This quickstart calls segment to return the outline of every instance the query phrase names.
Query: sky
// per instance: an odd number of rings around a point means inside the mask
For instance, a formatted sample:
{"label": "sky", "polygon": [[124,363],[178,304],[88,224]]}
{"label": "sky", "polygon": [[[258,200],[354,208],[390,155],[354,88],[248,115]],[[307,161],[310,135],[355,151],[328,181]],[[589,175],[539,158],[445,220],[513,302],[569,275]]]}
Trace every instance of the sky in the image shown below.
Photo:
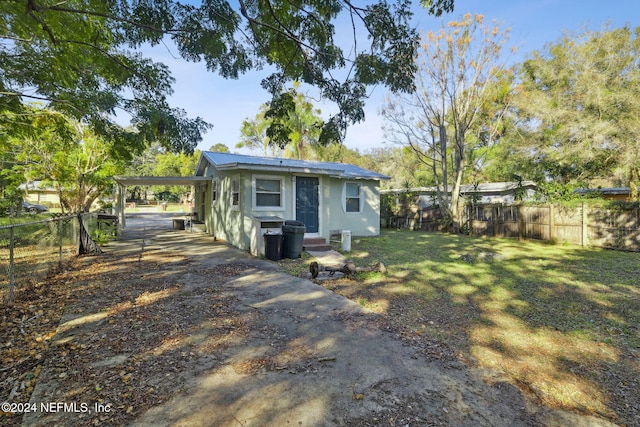
{"label": "sky", "polygon": [[[607,23],[612,29],[628,25],[634,28],[640,26],[640,6],[637,0],[518,0],[455,0],[455,11],[438,18],[428,16],[415,0],[415,23],[420,31],[438,30],[442,22],[456,20],[467,12],[484,14],[485,22],[496,19],[501,29],[510,28],[512,33],[507,46],[516,46],[519,52],[509,60],[513,62],[521,62],[534,51],[543,49],[546,44],[556,42],[565,31],[577,32],[582,29],[599,30]],[[268,92],[261,88],[260,81],[270,73],[266,71],[247,73],[238,80],[228,80],[206,70],[203,64],[191,63],[178,59],[175,51],[159,46],[147,52],[154,60],[162,62],[169,66],[175,80],[174,93],[169,99],[172,106],[184,109],[191,118],[198,116],[215,126],[204,135],[197,148],[205,151],[218,142],[224,144],[233,152],[245,154],[260,154],[234,148],[240,137],[240,130],[243,120],[255,117],[261,105],[270,99]],[[365,109],[365,121],[349,127],[344,143],[347,147],[365,152],[374,148],[385,147],[383,134],[381,129],[383,121],[378,113],[388,92],[382,85],[371,89]],[[334,105],[313,102],[326,118],[335,109]]]}

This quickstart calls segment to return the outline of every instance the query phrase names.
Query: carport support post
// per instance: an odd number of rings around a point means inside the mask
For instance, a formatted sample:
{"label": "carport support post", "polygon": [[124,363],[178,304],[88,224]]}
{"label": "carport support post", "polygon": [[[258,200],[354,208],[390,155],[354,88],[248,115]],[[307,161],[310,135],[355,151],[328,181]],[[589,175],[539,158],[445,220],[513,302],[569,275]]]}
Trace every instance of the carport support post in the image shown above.
{"label": "carport support post", "polygon": [[117,215],[119,220],[118,226],[121,231],[126,226],[125,219],[125,204],[126,186],[120,183],[121,182],[116,182],[116,185],[114,191],[115,210],[114,214]]}

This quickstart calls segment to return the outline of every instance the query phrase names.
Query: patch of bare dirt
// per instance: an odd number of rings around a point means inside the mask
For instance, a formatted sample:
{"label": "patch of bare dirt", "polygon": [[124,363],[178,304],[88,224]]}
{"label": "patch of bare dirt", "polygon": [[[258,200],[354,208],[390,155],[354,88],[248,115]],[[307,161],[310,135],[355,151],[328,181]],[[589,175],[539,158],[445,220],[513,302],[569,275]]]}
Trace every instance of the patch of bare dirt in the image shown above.
{"label": "patch of bare dirt", "polygon": [[[14,302],[1,306],[0,354],[3,364],[0,373],[0,395],[8,402],[28,402],[45,363],[55,378],[58,390],[72,390],[61,396],[52,394],[52,401],[65,401],[107,403],[112,410],[101,413],[80,411],[75,425],[112,423],[123,424],[132,421],[139,411],[162,402],[175,392],[175,377],[194,366],[194,360],[206,358],[208,368],[215,364],[215,355],[230,342],[247,335],[247,320],[234,308],[236,303],[222,292],[226,279],[237,275],[248,267],[242,263],[226,264],[198,272],[209,277],[209,285],[191,289],[180,282],[174,272],[187,269],[190,263],[187,259],[152,257],[147,261],[140,261],[139,257],[122,257],[111,254],[90,258],[80,258],[59,274],[41,283],[21,289]],[[74,330],[73,335],[65,336],[64,320],[81,319],[84,313],[101,313],[89,328]],[[1,425],[20,425],[23,414],[2,411],[0,419]],[[67,306],[74,307],[62,320],[63,331],[56,329]],[[207,334],[195,339],[189,335],[204,328]],[[58,331],[58,343],[51,349],[51,341]],[[187,351],[181,343],[188,337],[190,345]]]}

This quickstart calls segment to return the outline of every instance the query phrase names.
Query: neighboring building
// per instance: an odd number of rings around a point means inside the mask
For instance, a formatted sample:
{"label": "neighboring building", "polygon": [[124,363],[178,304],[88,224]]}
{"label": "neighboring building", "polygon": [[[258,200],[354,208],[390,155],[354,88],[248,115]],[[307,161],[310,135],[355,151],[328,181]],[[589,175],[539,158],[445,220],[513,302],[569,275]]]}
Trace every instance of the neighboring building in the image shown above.
{"label": "neighboring building", "polygon": [[19,188],[25,191],[25,197],[23,199],[31,203],[40,204],[50,207],[60,207],[60,200],[58,190],[54,187],[50,185],[46,185],[43,181],[31,181],[26,184],[21,185]]}
{"label": "neighboring building", "polygon": [[354,236],[374,236],[380,233],[380,180],[390,179],[386,176],[353,165],[278,158],[259,157],[217,152],[203,152],[195,173],[196,177],[211,177],[207,183],[201,182],[196,188],[194,208],[198,217],[203,220],[208,233],[241,249],[250,250],[265,231],[274,231],[286,220],[295,220],[304,223],[306,228],[305,237],[322,237],[328,241],[333,230],[350,230]]}
{"label": "neighboring building", "polygon": [[[535,182],[531,181],[523,181],[522,183],[512,182],[506,182],[486,183],[474,185],[467,184],[461,186],[460,196],[464,200],[469,200],[476,196],[476,203],[481,204],[513,204],[516,200],[515,196],[518,191],[522,191],[523,195],[522,200],[529,200],[533,198],[537,188]],[[382,190],[380,194],[394,194],[398,195],[408,192],[412,193],[418,196],[416,203],[420,209],[432,207],[437,205],[437,191],[435,187],[420,187],[418,188],[400,189]]]}
{"label": "neighboring building", "polygon": [[630,187],[616,187],[612,188],[606,188],[584,189],[576,189],[574,192],[577,194],[587,195],[588,194],[601,196],[601,199],[608,200],[631,201],[630,196]]}

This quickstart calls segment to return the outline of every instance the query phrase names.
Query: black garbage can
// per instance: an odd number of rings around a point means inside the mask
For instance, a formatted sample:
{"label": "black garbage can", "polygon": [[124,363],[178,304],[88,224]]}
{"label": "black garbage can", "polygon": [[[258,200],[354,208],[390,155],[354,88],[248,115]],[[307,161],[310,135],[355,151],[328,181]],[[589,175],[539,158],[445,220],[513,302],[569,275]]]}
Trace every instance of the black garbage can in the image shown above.
{"label": "black garbage can", "polygon": [[284,238],[283,245],[283,257],[285,258],[296,259],[300,257],[303,249],[304,234],[306,230],[304,223],[297,221],[289,220],[284,222],[282,229]]}
{"label": "black garbage can", "polygon": [[283,234],[264,234],[265,258],[275,261],[281,260],[282,258]]}

